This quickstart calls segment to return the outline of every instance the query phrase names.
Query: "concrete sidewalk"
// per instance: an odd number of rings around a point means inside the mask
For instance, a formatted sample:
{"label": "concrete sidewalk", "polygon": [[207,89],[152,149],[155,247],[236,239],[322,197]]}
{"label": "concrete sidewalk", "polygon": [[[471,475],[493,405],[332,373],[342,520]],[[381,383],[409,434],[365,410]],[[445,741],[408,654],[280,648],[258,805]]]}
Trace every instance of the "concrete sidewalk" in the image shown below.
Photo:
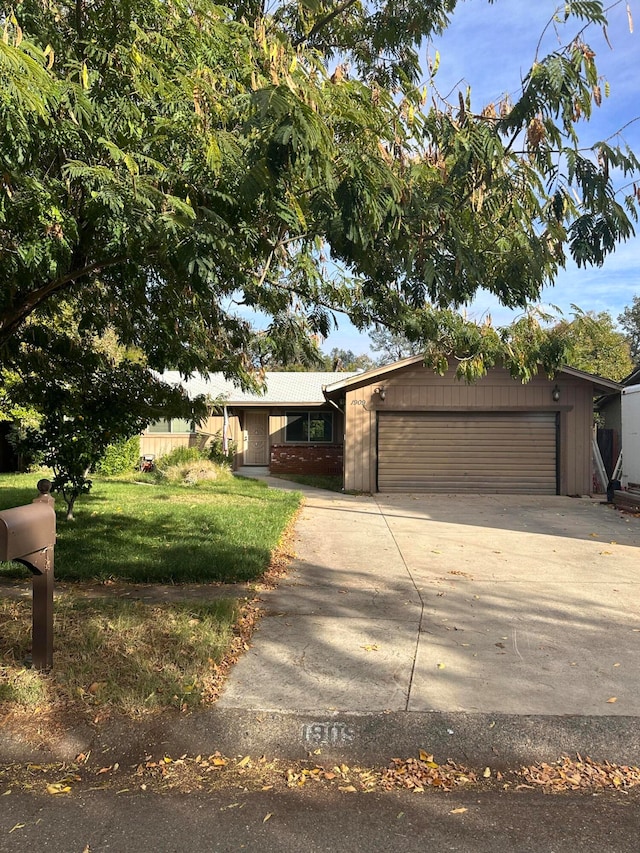
{"label": "concrete sidewalk", "polygon": [[595,499],[435,495],[351,496],[315,491],[306,493],[306,504],[297,526],[296,559],[289,576],[262,601],[266,613],[249,652],[239,661],[217,706],[217,714],[260,717],[246,746],[267,747],[276,740],[281,749],[346,750],[370,758],[377,739],[380,750],[437,743],[459,757],[500,755],[506,760],[526,760],[532,750],[550,755],[564,751],[615,752],[618,760],[640,762],[640,670],[637,665],[640,651],[640,518],[624,515]]}

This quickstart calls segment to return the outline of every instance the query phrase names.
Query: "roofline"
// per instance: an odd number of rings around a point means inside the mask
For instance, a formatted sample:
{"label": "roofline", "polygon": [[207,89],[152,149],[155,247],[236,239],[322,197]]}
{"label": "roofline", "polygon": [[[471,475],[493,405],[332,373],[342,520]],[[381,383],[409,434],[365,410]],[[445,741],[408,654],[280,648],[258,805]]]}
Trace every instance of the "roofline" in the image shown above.
{"label": "roofline", "polygon": [[418,363],[424,362],[424,355],[411,356],[391,364],[380,367],[376,367],[362,373],[356,374],[348,378],[323,387],[324,392],[331,394],[352,385],[358,384],[363,380],[367,382],[407,366]]}
{"label": "roofline", "polygon": [[595,387],[604,392],[617,391],[621,391],[623,387],[622,383],[602,377],[565,365],[558,372],[591,382]]}
{"label": "roofline", "polygon": [[[326,397],[332,395],[337,392],[362,383],[368,383],[405,367],[424,362],[423,354],[409,357],[385,366],[376,368],[323,387],[323,391]],[[622,383],[611,380],[565,365],[557,371],[579,379],[591,382],[595,388],[604,392],[615,391],[622,391]]]}
{"label": "roofline", "polygon": [[327,405],[327,400],[299,401],[269,401],[259,400],[253,401],[228,399],[224,401],[224,405],[228,408],[262,408],[266,409],[271,408],[302,408],[319,407]]}

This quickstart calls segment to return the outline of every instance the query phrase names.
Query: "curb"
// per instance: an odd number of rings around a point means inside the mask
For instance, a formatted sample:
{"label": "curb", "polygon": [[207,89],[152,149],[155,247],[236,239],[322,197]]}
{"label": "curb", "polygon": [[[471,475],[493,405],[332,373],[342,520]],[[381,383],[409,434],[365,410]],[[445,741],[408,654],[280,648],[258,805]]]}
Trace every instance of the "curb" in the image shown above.
{"label": "curb", "polygon": [[433,754],[438,762],[449,760],[474,768],[512,769],[516,766],[555,761],[562,756],[579,753],[596,761],[608,761],[625,765],[640,765],[640,725],[637,716],[566,716],[409,712],[368,713],[336,712],[303,713],[257,710],[214,709],[189,716],[137,724],[120,722],[103,723],[99,731],[88,727],[67,734],[54,745],[41,749],[22,743],[5,732],[0,740],[0,762],[71,761],[81,752],[124,754],[134,762],[146,755],[210,754],[218,751],[225,755],[261,755],[293,761],[314,758],[319,764],[334,763],[385,765],[394,757],[405,758],[416,755],[421,748]]}

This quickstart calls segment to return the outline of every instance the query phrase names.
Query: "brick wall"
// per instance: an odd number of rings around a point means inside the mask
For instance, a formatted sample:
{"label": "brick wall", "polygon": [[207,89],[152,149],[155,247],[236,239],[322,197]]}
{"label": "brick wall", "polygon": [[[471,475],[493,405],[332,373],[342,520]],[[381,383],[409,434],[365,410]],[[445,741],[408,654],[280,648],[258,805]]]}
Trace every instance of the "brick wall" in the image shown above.
{"label": "brick wall", "polygon": [[342,474],[343,466],[343,445],[272,445],[270,453],[270,469],[272,473],[305,473]]}

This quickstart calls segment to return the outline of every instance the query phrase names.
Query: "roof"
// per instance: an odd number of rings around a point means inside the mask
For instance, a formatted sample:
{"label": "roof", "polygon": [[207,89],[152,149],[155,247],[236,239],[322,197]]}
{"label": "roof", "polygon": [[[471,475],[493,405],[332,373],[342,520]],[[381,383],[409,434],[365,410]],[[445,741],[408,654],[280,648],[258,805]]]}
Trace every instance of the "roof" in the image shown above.
{"label": "roof", "polygon": [[[423,355],[416,355],[382,367],[377,367],[365,372],[349,376],[344,375],[332,384],[328,384],[325,391],[328,396],[358,384],[376,381],[393,372],[412,365],[423,363]],[[557,374],[563,374],[587,381],[593,384],[595,390],[600,393],[606,393],[614,391],[619,392],[622,387],[621,383],[601,377],[564,365]]]}
{"label": "roof", "polygon": [[173,385],[182,385],[190,399],[199,395],[204,395],[214,400],[222,398],[229,405],[251,405],[255,406],[292,404],[299,405],[319,405],[326,402],[323,392],[323,387],[356,375],[352,372],[265,372],[266,391],[262,394],[242,390],[233,382],[225,378],[222,373],[213,373],[206,377],[197,374],[188,379],[183,379],[178,371],[167,371],[161,375],[162,380]]}

